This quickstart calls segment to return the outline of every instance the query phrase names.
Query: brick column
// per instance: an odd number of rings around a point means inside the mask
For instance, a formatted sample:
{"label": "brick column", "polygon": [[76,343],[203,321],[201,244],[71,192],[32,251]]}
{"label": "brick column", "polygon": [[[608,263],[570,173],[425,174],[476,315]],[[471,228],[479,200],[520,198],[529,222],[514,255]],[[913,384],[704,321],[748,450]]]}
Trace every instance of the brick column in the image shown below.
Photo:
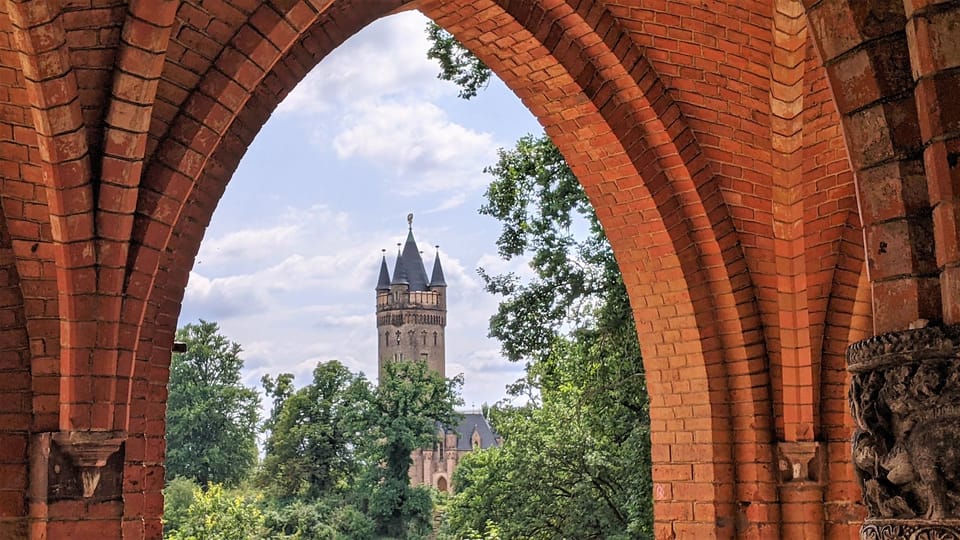
{"label": "brick column", "polygon": [[921,538],[935,540],[960,538],[960,325],[941,328],[934,327],[882,334],[852,345],[848,351],[848,369],[852,374],[850,403],[857,426],[853,443],[853,461],[869,514],[861,530],[861,539],[902,538]]}
{"label": "brick column", "polygon": [[83,538],[95,538],[99,540],[122,540],[121,519],[123,511],[122,489],[123,479],[123,434],[109,432],[40,433],[33,437],[31,448],[29,504],[29,540]]}

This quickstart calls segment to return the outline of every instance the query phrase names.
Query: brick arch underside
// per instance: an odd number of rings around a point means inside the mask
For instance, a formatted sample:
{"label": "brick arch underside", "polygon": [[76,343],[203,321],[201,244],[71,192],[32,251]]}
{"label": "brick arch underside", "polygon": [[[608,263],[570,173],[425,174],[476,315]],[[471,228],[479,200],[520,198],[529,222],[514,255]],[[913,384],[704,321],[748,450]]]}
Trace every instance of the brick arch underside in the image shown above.
{"label": "brick arch underside", "polygon": [[[561,3],[549,10],[537,3],[502,7],[492,2],[425,2],[417,7],[451,31],[498,73],[543,124],[584,185],[612,242],[633,302],[651,393],[658,528],[667,534],[725,537],[750,528],[757,536],[776,529],[779,518],[772,446],[772,409],[762,330],[748,269],[716,176],[719,165],[707,158],[653,66],[603,6],[578,12]],[[334,47],[392,8],[350,7],[343,1],[325,10],[310,26],[294,35],[265,33],[273,56],[240,61],[228,49],[219,55],[217,69],[209,71],[153,148],[153,159],[146,172],[134,228],[129,295],[146,299],[138,349],[130,417],[145,421],[147,448],[160,446],[163,418],[150,409],[165,384],[168,353],[161,344],[171,341],[188,275],[207,223],[241,156],[279,101]],[[263,79],[245,88],[238,82],[260,69]],[[593,28],[613,28],[600,37]]]}
{"label": "brick arch underside", "polygon": [[[751,12],[719,1],[709,9],[673,0],[665,7],[625,7],[598,2],[424,0],[417,7],[447,28],[495,70],[542,123],[584,185],[612,243],[633,303],[651,394],[657,534],[664,537],[788,537],[778,499],[774,442],[807,417],[822,417],[818,438],[829,441],[830,483],[824,500],[837,502],[835,514],[827,513],[827,529],[858,519],[846,503],[858,497],[847,466],[849,417],[845,409],[842,352],[848,342],[868,333],[870,313],[863,280],[863,254],[850,177],[837,163],[845,160],[834,105],[825,91],[818,57],[807,50],[803,112],[823,121],[828,134],[781,132],[790,143],[771,149],[771,75],[765,67],[778,49],[770,36],[772,7],[759,2]],[[124,11],[117,7],[66,20],[65,45],[73,48],[79,94],[72,96],[69,137],[86,134],[88,152],[110,154],[110,132],[143,151],[146,160],[103,159],[103,177],[114,175],[125,205],[135,203],[124,277],[103,291],[118,325],[109,330],[132,378],[118,372],[113,428],[126,430],[123,535],[159,538],[163,479],[164,420],[170,349],[187,278],[207,224],[239,160],[276,105],[327,53],[375,19],[403,6],[403,1],[365,2],[310,0],[217,4],[217,9],[188,0],[180,5],[161,70],[154,58],[144,76],[160,80],[149,120],[115,133],[99,125],[110,116],[102,106],[108,71],[92,64],[114,60],[94,53],[116,44]],[[28,458],[15,444],[27,433],[6,421],[34,417],[27,431],[53,431],[71,421],[62,396],[61,343],[78,359],[90,348],[73,342],[84,337],[83,295],[71,296],[91,267],[73,264],[91,240],[72,228],[59,188],[71,175],[48,162],[59,140],[31,132],[55,113],[36,108],[57,94],[28,81],[15,69],[0,79],[4,131],[0,133],[5,233],[0,236],[0,274],[5,268],[12,299],[0,306],[4,332],[10,331],[10,387],[0,385],[1,403],[29,410],[20,416],[0,411],[2,437],[11,436],[11,454],[0,452],[0,466],[19,467]],[[805,247],[805,275],[819,276],[814,287],[792,280],[790,302],[809,302],[809,310],[785,312],[779,289],[782,262],[794,264]],[[778,367],[789,320],[799,329],[805,316],[811,326],[806,365]],[[769,186],[774,162],[795,163],[801,172],[781,167],[785,193],[804,193],[778,208]],[[0,65],[16,67],[32,58],[18,58],[8,33],[0,37]],[[83,25],[110,25],[98,43],[83,45]],[[24,497],[26,486],[0,488],[0,509],[15,509],[6,501]],[[134,56],[120,56],[120,72],[140,73]],[[796,18],[796,2],[782,2],[789,17]],[[140,177],[138,190],[118,182]],[[29,386],[21,377],[26,366],[33,368]],[[11,27],[5,13],[0,13],[0,30]],[[785,225],[786,233],[773,233],[773,222]],[[803,51],[804,38],[786,44]],[[796,233],[797,214],[807,229]],[[21,21],[42,11],[20,12]],[[790,403],[791,394],[810,393]]]}

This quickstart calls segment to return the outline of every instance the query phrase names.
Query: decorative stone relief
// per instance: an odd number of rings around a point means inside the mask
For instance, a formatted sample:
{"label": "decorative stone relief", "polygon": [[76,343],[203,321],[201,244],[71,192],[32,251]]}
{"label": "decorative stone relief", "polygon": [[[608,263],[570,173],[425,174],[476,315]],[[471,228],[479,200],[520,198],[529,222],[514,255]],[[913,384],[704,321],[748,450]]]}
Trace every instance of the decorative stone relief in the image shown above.
{"label": "decorative stone relief", "polygon": [[908,538],[917,540],[960,539],[960,529],[947,522],[960,517],[960,327],[930,327],[880,335],[851,345],[847,352],[848,368],[852,375],[849,399],[856,425],[853,441],[853,463],[863,491],[863,501],[869,512],[868,520],[861,532],[861,538],[878,539]]}
{"label": "decorative stone relief", "polygon": [[821,483],[824,478],[824,461],[820,443],[815,441],[805,441],[801,442],[779,442],[777,446],[779,470],[781,483],[798,482],[808,482]]}
{"label": "decorative stone relief", "polygon": [[867,521],[861,530],[861,540],[960,540],[960,522],[949,522],[927,523],[916,522],[912,523],[877,521]]}
{"label": "decorative stone relief", "polygon": [[121,432],[72,431],[53,433],[50,439],[52,443],[48,451],[48,495],[49,500],[91,498],[107,499],[121,496],[123,460],[121,448],[126,436]]}

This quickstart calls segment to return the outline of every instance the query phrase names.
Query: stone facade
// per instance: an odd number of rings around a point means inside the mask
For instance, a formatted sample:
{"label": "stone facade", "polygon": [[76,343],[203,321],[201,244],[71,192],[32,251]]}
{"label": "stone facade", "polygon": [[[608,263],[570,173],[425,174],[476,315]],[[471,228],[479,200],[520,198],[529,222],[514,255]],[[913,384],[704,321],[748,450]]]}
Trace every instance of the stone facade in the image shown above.
{"label": "stone facade", "polygon": [[[395,361],[422,361],[439,374],[445,377],[446,284],[438,252],[429,280],[412,229],[413,214],[407,216],[409,229],[405,244],[399,245],[392,278],[387,266],[386,256],[382,257],[377,287],[377,316],[379,371],[382,378],[385,363]],[[433,447],[417,450],[413,454],[410,475],[412,485],[427,485],[449,492],[453,473],[462,456],[475,449],[498,445],[499,441],[482,414],[474,412],[465,412],[459,426],[438,426],[437,440]]]}
{"label": "stone facade", "polygon": [[410,477],[412,485],[428,485],[442,491],[448,492],[452,490],[452,480],[453,474],[462,457],[477,449],[484,449],[499,445],[501,440],[493,431],[483,414],[479,412],[465,412],[461,421],[456,427],[438,428],[436,444],[431,448],[417,450],[413,453]]}
{"label": "stone facade", "polygon": [[409,230],[405,245],[398,251],[392,279],[387,269],[386,256],[382,259],[376,294],[376,313],[377,317],[379,370],[382,377],[384,363],[391,361],[417,360],[426,362],[430,368],[445,376],[446,285],[438,252],[435,260],[432,276],[428,279],[419,249],[414,238],[412,227],[412,213],[408,217]]}

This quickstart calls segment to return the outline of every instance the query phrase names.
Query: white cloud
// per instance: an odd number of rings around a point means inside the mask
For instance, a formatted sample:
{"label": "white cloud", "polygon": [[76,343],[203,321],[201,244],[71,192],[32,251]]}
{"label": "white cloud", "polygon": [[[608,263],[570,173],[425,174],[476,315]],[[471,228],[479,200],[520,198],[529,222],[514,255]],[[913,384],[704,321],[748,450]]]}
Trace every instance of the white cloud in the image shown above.
{"label": "white cloud", "polygon": [[259,290],[248,286],[249,281],[242,276],[211,279],[192,270],[183,302],[201,314],[200,318],[211,320],[220,320],[244,313],[259,311],[265,308],[269,299]]}
{"label": "white cloud", "polygon": [[482,173],[483,166],[495,159],[497,147],[491,134],[476,132],[450,121],[445,112],[434,104],[425,102],[409,103],[382,102],[359,105],[354,114],[347,116],[348,127],[338,133],[332,142],[339,159],[359,158],[373,161],[396,177],[408,177],[416,180],[405,184],[396,192],[410,194],[480,188],[489,182]]}
{"label": "white cloud", "polygon": [[[520,366],[499,359],[499,345],[486,337],[488,321],[499,300],[485,292],[474,268],[479,264],[496,273],[512,269],[523,275],[529,271],[524,260],[505,262],[488,253],[496,234],[472,214],[487,183],[481,169],[496,160],[495,141],[538,129],[522,107],[503,85],[492,85],[486,97],[463,105],[453,84],[436,79],[437,67],[426,57],[425,18],[413,11],[379,20],[329,55],[286,99],[259,137],[278,137],[270,145],[254,143],[240,168],[257,172],[245,183],[232,181],[227,193],[243,191],[245,197],[225,199],[205,237],[186,293],[181,324],[201,318],[218,321],[225,335],[244,346],[245,384],[256,384],[263,374],[295,373],[298,385],[306,384],[316,363],[335,359],[375,379],[377,350],[374,290],[382,247],[391,247],[387,262],[393,270],[393,243],[407,235],[403,217],[409,211],[431,216],[414,224],[429,275],[437,243],[448,284],[447,373],[466,372],[464,396],[467,403],[495,402],[504,395],[504,385],[518,378]],[[475,109],[495,92],[503,94],[495,115]]]}
{"label": "white cloud", "polygon": [[426,18],[417,12],[406,12],[380,20],[336,49],[293,90],[277,109],[280,114],[326,113],[356,102],[374,101],[403,94],[432,98],[442,94],[457,93],[451,84],[435,79],[439,69],[434,61],[426,58],[425,52],[429,47],[425,32]]}
{"label": "white cloud", "polygon": [[[332,148],[339,160],[362,161],[373,164],[386,175],[387,188],[393,194],[410,196],[428,193],[470,191],[484,186],[489,182],[482,173],[483,166],[496,160],[496,144],[492,134],[470,129],[452,120],[436,103],[444,97],[452,99],[458,91],[454,84],[436,79],[439,68],[435,61],[427,59],[425,52],[429,46],[424,29],[428,19],[416,12],[406,12],[377,21],[366,31],[354,37],[333,52],[297,86],[278,108],[278,113],[313,117],[311,142],[321,148]],[[446,209],[462,204],[462,199],[448,198]]]}
{"label": "white cloud", "polygon": [[421,213],[430,214],[438,213],[457,208],[461,206],[467,202],[467,194],[461,191],[450,196],[441,201],[438,205],[433,208],[427,209]]}

